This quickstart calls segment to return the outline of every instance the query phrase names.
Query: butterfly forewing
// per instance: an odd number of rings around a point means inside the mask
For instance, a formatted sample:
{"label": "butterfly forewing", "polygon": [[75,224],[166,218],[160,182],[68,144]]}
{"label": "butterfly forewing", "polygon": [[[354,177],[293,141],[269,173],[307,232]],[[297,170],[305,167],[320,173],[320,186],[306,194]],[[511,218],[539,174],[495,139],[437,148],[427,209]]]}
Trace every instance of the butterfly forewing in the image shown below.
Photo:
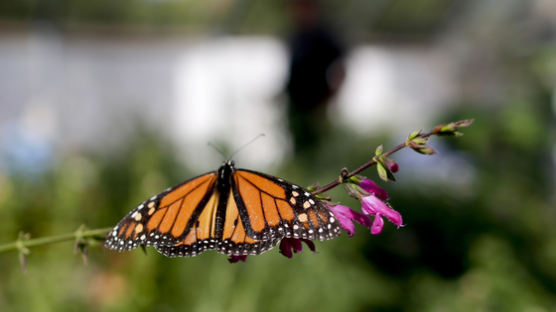
{"label": "butterfly forewing", "polygon": [[177,185],[157,195],[142,203],[125,216],[109,234],[104,244],[109,248],[121,251],[135,248],[139,245],[175,245],[187,234],[192,226],[191,221],[201,210],[209,200],[214,191],[217,180],[216,172],[210,172]]}

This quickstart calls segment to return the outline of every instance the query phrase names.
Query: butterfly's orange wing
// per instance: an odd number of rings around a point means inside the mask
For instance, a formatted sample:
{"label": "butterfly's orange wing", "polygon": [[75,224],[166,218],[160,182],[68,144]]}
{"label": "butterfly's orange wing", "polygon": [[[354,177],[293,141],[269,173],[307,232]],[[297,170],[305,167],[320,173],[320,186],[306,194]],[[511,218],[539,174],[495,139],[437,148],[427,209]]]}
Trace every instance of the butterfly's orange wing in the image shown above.
{"label": "butterfly's orange wing", "polygon": [[340,232],[340,228],[334,216],[324,203],[304,188],[276,177],[253,171],[238,168],[234,176],[234,192],[241,216],[245,225],[247,236],[263,240],[275,237],[283,237],[325,240],[338,236]]}
{"label": "butterfly's orange wing", "polygon": [[210,172],[177,185],[157,195],[142,203],[123,218],[107,237],[105,244],[108,248],[120,251],[132,249],[140,245],[173,245],[178,243],[180,238],[186,235],[194,225],[191,220],[195,219],[196,215],[200,214],[209,201],[214,191],[217,180],[217,172]]}
{"label": "butterfly's orange wing", "polygon": [[186,256],[194,256],[206,250],[214,249],[221,253],[229,255],[238,255],[259,254],[272,248],[284,237],[325,240],[340,235],[340,229],[333,215],[323,202],[303,188],[278,178],[258,172],[242,169],[235,170],[231,164],[226,164],[217,172],[212,172],[187,181],[151,198],[132,211],[118,224],[107,238],[106,246],[119,251],[131,249],[141,245],[154,245],[158,251],[169,257]]}
{"label": "butterfly's orange wing", "polygon": [[[274,247],[280,239],[278,237],[262,241],[253,239],[247,235],[242,221],[239,216],[239,210],[231,190],[229,190],[227,198],[220,207],[206,208],[200,216],[199,220],[189,233],[185,239],[174,245],[156,245],[156,250],[169,257],[174,257],[195,256],[207,250],[215,249],[219,252],[228,255],[238,255],[259,254]],[[216,191],[209,202],[217,202],[221,194]],[[217,210],[223,210],[223,215],[222,222],[217,222]],[[215,226],[212,232],[210,224]]]}
{"label": "butterfly's orange wing", "polygon": [[[171,257],[194,256],[206,250],[215,249],[221,253],[229,255],[239,255],[260,254],[272,248],[284,237],[326,240],[340,235],[340,229],[333,215],[323,202],[306,190],[298,186],[278,178],[253,171],[240,169],[234,171],[230,181],[227,199],[220,202],[223,206],[205,209],[199,220],[209,220],[209,216],[218,216],[217,210],[222,210],[222,222],[212,221],[199,222],[200,227],[194,228],[187,238],[175,245],[157,245],[156,249],[165,255]],[[200,230],[207,234],[207,224],[217,224],[210,236],[203,235],[199,236],[193,233]],[[219,197],[218,192],[214,192],[213,197]],[[209,215],[208,211],[216,212]],[[219,202],[216,198],[213,202]]]}

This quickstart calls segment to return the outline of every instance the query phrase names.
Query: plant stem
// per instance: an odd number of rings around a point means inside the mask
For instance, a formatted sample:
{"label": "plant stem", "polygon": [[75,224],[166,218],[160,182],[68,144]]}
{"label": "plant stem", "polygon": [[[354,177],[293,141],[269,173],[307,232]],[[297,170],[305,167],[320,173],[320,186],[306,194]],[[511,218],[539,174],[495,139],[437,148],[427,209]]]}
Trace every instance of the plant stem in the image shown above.
{"label": "plant stem", "polygon": [[56,243],[66,241],[75,240],[79,238],[81,239],[92,238],[105,235],[113,228],[100,228],[102,229],[97,229],[78,231],[71,233],[64,234],[25,240],[20,239],[14,242],[0,245],[0,253],[9,251],[14,250],[19,250],[23,248],[27,248],[42,245]]}
{"label": "plant stem", "polygon": [[[355,175],[376,164],[376,160],[373,159],[358,168],[353,171],[346,174],[347,175],[340,176],[340,178],[312,192],[312,194],[319,194],[327,191],[343,183],[343,180],[351,177]],[[406,147],[406,142],[399,144],[386,152],[381,155],[386,157]],[[434,134],[432,131],[428,133],[419,135],[418,137],[427,138]]]}

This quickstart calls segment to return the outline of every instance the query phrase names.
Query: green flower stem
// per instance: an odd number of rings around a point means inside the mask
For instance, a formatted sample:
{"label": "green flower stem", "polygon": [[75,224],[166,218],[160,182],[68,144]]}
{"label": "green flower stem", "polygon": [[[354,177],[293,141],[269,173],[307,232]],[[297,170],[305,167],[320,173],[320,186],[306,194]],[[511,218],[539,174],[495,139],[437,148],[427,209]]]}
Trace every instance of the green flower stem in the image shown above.
{"label": "green flower stem", "polygon": [[74,241],[78,239],[82,239],[93,238],[106,235],[112,228],[103,228],[99,229],[85,230],[80,229],[72,233],[43,237],[33,239],[25,240],[20,239],[14,242],[0,245],[0,253],[15,250],[23,250],[26,248],[37,246],[67,241]]}

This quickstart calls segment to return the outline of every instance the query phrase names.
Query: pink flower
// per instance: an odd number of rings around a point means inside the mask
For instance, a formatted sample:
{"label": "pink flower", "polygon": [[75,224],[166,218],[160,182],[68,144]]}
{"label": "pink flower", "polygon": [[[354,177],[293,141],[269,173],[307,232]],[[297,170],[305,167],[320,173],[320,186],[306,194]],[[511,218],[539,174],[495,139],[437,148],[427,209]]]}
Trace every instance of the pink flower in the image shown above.
{"label": "pink flower", "polygon": [[398,164],[396,162],[392,161],[388,162],[387,161],[387,166],[389,170],[393,173],[394,173],[398,172],[399,168]]}
{"label": "pink flower", "polygon": [[380,234],[382,230],[384,225],[384,221],[382,217],[381,216],[377,214],[374,219],[371,229],[371,234],[376,235]]}
{"label": "pink flower", "polygon": [[229,257],[228,260],[231,263],[236,263],[240,261],[245,262],[247,257],[247,255],[243,255],[237,256],[233,255]]}
{"label": "pink flower", "polygon": [[[315,246],[313,241],[307,239],[283,238],[280,243],[279,249],[282,254],[288,258],[291,258],[293,255],[293,253],[298,253],[302,251],[302,241],[308,246],[311,251],[315,252],[316,250]],[[248,255],[241,255],[237,256],[233,255],[228,258],[229,263],[245,262]]]}
{"label": "pink flower", "polygon": [[374,195],[384,201],[388,200],[388,194],[386,190],[380,187],[373,181],[369,179],[365,178],[359,183],[360,187],[367,192],[373,195]]}
{"label": "pink flower", "polygon": [[293,256],[293,253],[297,253],[302,251],[302,242],[305,242],[311,251],[315,252],[315,247],[314,243],[310,240],[306,239],[286,238],[283,238],[280,243],[280,251],[285,257],[290,258]]}
{"label": "pink flower", "polygon": [[387,218],[391,222],[398,226],[398,227],[403,226],[403,220],[401,214],[387,205],[380,199],[376,195],[371,195],[362,198],[362,211],[366,214],[375,216],[371,229],[371,234],[376,235],[381,232],[384,225],[383,216]]}
{"label": "pink flower", "polygon": [[328,208],[331,210],[338,220],[340,225],[348,234],[351,238],[355,233],[355,228],[354,221],[367,227],[371,229],[372,223],[369,217],[346,206],[340,205],[328,206]]}

